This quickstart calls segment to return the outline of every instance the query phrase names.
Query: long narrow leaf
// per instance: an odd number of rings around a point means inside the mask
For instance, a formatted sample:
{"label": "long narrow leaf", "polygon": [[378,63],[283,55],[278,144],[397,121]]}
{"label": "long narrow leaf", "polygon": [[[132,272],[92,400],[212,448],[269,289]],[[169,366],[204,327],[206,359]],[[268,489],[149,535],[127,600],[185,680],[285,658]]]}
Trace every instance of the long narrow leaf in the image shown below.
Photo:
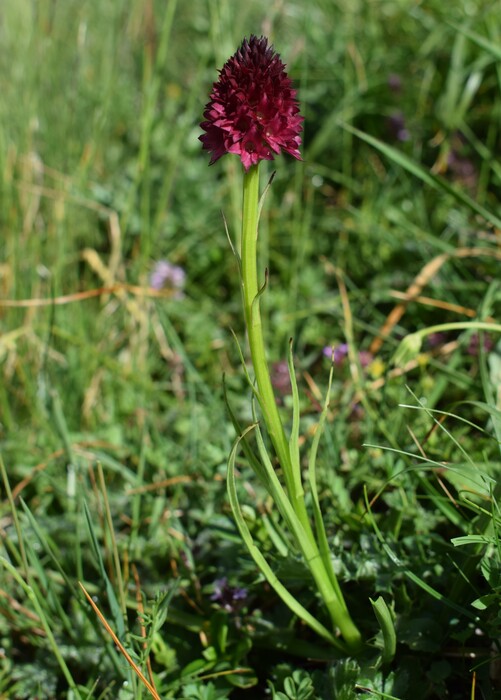
{"label": "long narrow leaf", "polygon": [[84,512],[94,554],[99,568],[100,574],[105,584],[108,600],[118,634],[122,639],[125,635],[125,624],[123,615],[112,585],[107,574],[95,531],[91,514],[86,501],[83,501],[84,507]]}
{"label": "long narrow leaf", "polygon": [[0,453],[0,472],[8,502],[10,507],[12,519],[17,536],[19,551],[19,556],[24,572],[24,577],[28,579],[28,563],[25,550],[22,532],[16,507],[6,469],[4,464],[2,455]]}
{"label": "long narrow leaf", "polygon": [[70,671],[61,653],[58,643],[55,638],[50,625],[45,615],[45,613],[32,587],[25,583],[15,567],[6,559],[0,556],[0,565],[3,565],[15,579],[33,605],[46,634],[49,644],[65,678],[75,698],[81,699],[81,695]]}
{"label": "long narrow leaf", "polygon": [[262,194],[259,200],[258,209],[258,222],[259,222],[261,215],[262,210],[264,203],[266,197],[273,181],[276,173],[276,171],[273,171],[269,179],[267,184],[264,189]]}
{"label": "long narrow leaf", "polygon": [[286,492],[279,479],[268,455],[260,429],[256,422],[255,426],[256,440],[261,461],[266,471],[269,484],[269,492],[272,499],[284,521],[300,547],[307,561],[315,555],[311,550],[307,537],[303,527],[295,512]]}
{"label": "long narrow leaf", "polygon": [[368,134],[367,134],[348,124],[342,122],[341,126],[348,131],[367,143],[372,146],[396,164],[409,172],[434,189],[442,192],[446,192],[451,195],[457,200],[466,206],[473,212],[481,216],[492,224],[497,228],[501,228],[501,219],[478,203],[464,192],[451,185],[444,179],[430,172],[414,161],[397,149]]}
{"label": "long narrow leaf", "polygon": [[256,398],[259,398],[254,382],[252,380],[248,371],[243,352],[237,337],[233,329],[230,329],[236,345],[239,356],[240,362],[246,378],[247,382],[252,390],[253,394]]}
{"label": "long narrow leaf", "polygon": [[445,497],[443,493],[440,493],[436,487],[430,481],[429,476],[423,477],[418,472],[417,478],[421,487],[428,495],[431,501],[437,509],[441,511],[449,521],[462,530],[465,531],[470,527],[470,523],[462,514],[461,510],[452,502],[450,498]]}
{"label": "long narrow leaf", "polygon": [[308,611],[287,589],[279,580],[257,546],[255,545],[242,513],[237,495],[235,477],[235,461],[241,437],[235,443],[229,457],[228,466],[227,487],[230,504],[238,529],[251,556],[270,585],[291,611],[295,614],[320,636],[326,640],[342,652],[346,652],[344,647],[332,634],[328,629],[314,617]]}
{"label": "long narrow leaf", "polygon": [[315,527],[319,549],[326,570],[332,585],[340,601],[344,601],[341,590],[333,569],[331,560],[330,551],[323,518],[320,506],[316,476],[316,458],[319,444],[325,423],[329,404],[333,375],[333,368],[331,368],[326,396],[315,434],[312,443],[309,456],[308,475],[313,507],[313,512]]}
{"label": "long narrow leaf", "polygon": [[[45,578],[45,573],[47,569],[45,564],[40,563],[40,558],[31,544],[30,540],[27,538],[27,548],[31,561],[32,565],[42,576],[40,580],[45,591],[45,602],[49,602],[53,612],[60,620],[70,636],[74,636],[74,630],[68,617],[61,604],[59,596],[54,593],[51,582]],[[21,499],[21,504],[33,531],[42,549],[49,558],[56,569],[58,570],[73,596],[78,596],[77,590],[61,565],[57,553],[53,550],[46,532],[40,526],[23,499]],[[30,584],[34,591],[38,591],[35,581],[31,579]]]}
{"label": "long narrow leaf", "polygon": [[248,462],[257,477],[268,493],[270,493],[269,477],[266,470],[256,456],[247,439],[248,431],[245,431],[245,436],[240,423],[237,418],[231,406],[227,393],[226,383],[223,376],[223,393],[226,406],[236,434],[241,436],[244,435],[241,442],[241,446]]}
{"label": "long narrow leaf", "polygon": [[299,395],[295,371],[292,344],[292,338],[289,343],[288,362],[288,366],[292,390],[293,412],[292,427],[289,442],[289,450],[295,494],[296,498],[304,496],[304,492],[301,477],[299,443],[300,411]]}
{"label": "long narrow leaf", "polygon": [[479,46],[494,56],[497,60],[501,60],[501,49],[499,45],[490,41],[485,37],[470,29],[452,22],[448,23],[457,31],[462,33]]}
{"label": "long narrow leaf", "polygon": [[79,582],[80,587],[86,598],[113,641],[128,663],[130,667],[137,675],[141,681],[146,687],[155,700],[160,700],[160,697],[152,684],[148,681],[139,667],[134,661],[121,642],[111,627],[95,602],[89,594],[83,584]]}
{"label": "long narrow leaf", "polygon": [[380,596],[376,601],[370,600],[375,614],[381,629],[383,640],[382,661],[385,666],[390,664],[394,657],[396,652],[396,633],[392,614],[384,599]]}

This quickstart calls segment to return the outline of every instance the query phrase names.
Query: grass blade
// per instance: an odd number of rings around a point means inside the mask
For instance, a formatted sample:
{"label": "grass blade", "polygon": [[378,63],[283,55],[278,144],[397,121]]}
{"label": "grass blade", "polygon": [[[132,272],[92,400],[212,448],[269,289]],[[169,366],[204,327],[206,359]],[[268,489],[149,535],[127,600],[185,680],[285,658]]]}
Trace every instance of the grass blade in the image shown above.
{"label": "grass blade", "polygon": [[291,611],[295,614],[321,637],[341,651],[345,652],[343,645],[314,617],[308,611],[285,587],[278,579],[261,552],[254,542],[243,516],[237,494],[235,478],[235,461],[241,438],[240,436],[235,443],[228,459],[228,466],[227,487],[230,504],[238,529],[251,556],[270,585]]}
{"label": "grass blade", "polygon": [[501,228],[501,219],[497,216],[478,203],[464,192],[451,185],[444,179],[430,172],[397,149],[362,131],[343,122],[341,126],[346,130],[353,134],[373,147],[398,166],[404,169],[419,179],[427,185],[440,192],[445,192],[451,195],[473,212],[481,216],[487,221],[497,228]]}
{"label": "grass blade", "polygon": [[4,566],[14,578],[32,603],[43,627],[53,653],[70,688],[78,699],[81,700],[81,695],[70,671],[60,651],[57,643],[43,609],[33,589],[25,582],[11,563],[3,557],[0,556],[0,564]]}
{"label": "grass blade", "polygon": [[98,566],[100,574],[105,584],[107,596],[110,607],[119,636],[123,638],[126,632],[124,618],[112,585],[107,574],[92,520],[92,516],[85,500],[84,502],[84,513],[87,524],[93,550]]}
{"label": "grass blade", "polygon": [[393,616],[384,599],[380,596],[376,601],[370,600],[375,614],[381,629],[383,639],[382,662],[384,666],[390,665],[396,653],[396,633],[394,623]]}

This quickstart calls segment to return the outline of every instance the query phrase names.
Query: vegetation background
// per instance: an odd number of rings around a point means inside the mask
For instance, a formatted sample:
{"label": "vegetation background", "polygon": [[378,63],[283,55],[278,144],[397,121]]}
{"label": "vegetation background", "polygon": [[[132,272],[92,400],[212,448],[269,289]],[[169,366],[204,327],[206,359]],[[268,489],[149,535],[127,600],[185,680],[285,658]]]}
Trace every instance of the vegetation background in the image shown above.
{"label": "vegetation background", "polygon": [[[101,624],[77,583],[82,582],[129,653],[163,698],[486,698],[501,697],[499,658],[500,620],[499,481],[501,425],[501,347],[496,336],[463,329],[429,336],[419,355],[402,368],[391,365],[399,340],[411,331],[446,322],[500,319],[500,213],[501,17],[497,0],[379,0],[165,1],[147,0],[4,0],[0,13],[0,432],[2,463],[0,602],[0,698],[145,698],[151,696]],[[284,412],[291,403],[283,373],[289,337],[293,337],[304,415],[301,431],[307,445],[317,425],[331,365],[326,348],[333,347],[335,376],[326,433],[319,458],[322,504],[337,566],[352,610],[371,647],[367,659],[338,659],[293,618],[266,587],[241,543],[229,511],[225,488],[226,461],[235,437],[222,396],[223,373],[232,405],[243,422],[252,421],[249,393],[230,328],[242,339],[239,281],[220,215],[223,209],[232,238],[239,239],[241,174],[239,160],[228,156],[209,169],[198,139],[200,118],[218,69],[250,33],[268,35],[297,85],[305,121],[303,163],[281,158],[266,168],[277,173],[265,205],[261,229],[262,267],[271,270],[266,308],[270,355]],[[244,462],[239,476],[250,528],[282,580],[311,608],[317,608],[306,574]],[[382,594],[393,612],[398,645],[391,663],[381,662],[383,642],[369,599]],[[161,259],[185,271],[160,290],[151,275]]]}

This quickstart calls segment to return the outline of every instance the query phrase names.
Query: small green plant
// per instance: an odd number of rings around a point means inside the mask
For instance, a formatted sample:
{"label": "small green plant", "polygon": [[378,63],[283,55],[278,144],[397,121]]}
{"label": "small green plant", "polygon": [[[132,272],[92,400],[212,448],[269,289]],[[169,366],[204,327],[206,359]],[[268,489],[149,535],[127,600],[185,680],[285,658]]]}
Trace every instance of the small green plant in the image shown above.
{"label": "small green plant", "polygon": [[180,700],[222,700],[229,697],[229,690],[218,690],[211,681],[205,685],[195,684],[189,684],[184,687],[182,696],[180,696]]}
{"label": "small green plant", "polygon": [[312,700],[315,696],[315,691],[312,680],[307,672],[300,670],[295,670],[292,675],[285,678],[283,682],[283,691],[276,691],[273,683],[268,683],[272,693],[272,700]]}

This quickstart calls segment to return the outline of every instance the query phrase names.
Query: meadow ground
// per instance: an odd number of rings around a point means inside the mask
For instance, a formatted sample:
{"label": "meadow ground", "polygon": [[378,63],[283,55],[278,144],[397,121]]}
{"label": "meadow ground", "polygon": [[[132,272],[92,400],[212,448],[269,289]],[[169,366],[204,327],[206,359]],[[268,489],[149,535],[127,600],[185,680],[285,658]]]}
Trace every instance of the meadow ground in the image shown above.
{"label": "meadow ground", "polygon": [[[501,232],[500,190],[501,28],[500,2],[484,0],[308,0],[231,2],[227,0],[85,0],[3,0],[0,30],[0,483],[0,697],[25,699],[262,698],[297,700],[369,698],[501,698],[500,540],[501,346],[499,339]],[[366,643],[358,657],[342,655],[298,619],[259,572],[235,524],[224,482],[235,433],[224,398],[243,427],[253,422],[251,395],[232,330],[247,356],[237,263],[228,244],[221,210],[236,246],[240,235],[242,170],[238,157],[227,155],[211,167],[198,139],[204,106],[219,69],[250,33],[269,36],[298,89],[304,121],[303,162],[280,156],[262,170],[262,185],[277,170],[260,218],[260,271],[270,271],[263,306],[269,357],[281,414],[306,451],[315,439],[333,365],[331,396],[317,458],[317,481],[330,552],[349,609]],[[322,622],[326,611],[275,507],[243,456],[237,455],[237,487],[249,533],[286,589]],[[287,358],[292,337],[302,419],[295,427]],[[423,330],[422,343],[394,362],[403,337]],[[385,600],[377,615],[370,602]]]}

